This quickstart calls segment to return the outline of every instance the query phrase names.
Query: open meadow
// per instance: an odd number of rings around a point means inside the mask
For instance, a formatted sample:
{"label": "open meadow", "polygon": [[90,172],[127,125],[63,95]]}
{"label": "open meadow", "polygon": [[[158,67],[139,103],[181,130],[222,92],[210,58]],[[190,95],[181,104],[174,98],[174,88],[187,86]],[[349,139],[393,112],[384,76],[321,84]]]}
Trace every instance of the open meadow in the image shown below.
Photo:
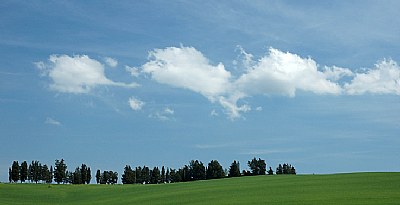
{"label": "open meadow", "polygon": [[365,204],[398,204],[400,200],[400,173],[352,173],[350,174],[315,175],[279,176],[262,176],[231,178],[183,183],[151,185],[74,185],[20,184],[0,184],[0,204]]}

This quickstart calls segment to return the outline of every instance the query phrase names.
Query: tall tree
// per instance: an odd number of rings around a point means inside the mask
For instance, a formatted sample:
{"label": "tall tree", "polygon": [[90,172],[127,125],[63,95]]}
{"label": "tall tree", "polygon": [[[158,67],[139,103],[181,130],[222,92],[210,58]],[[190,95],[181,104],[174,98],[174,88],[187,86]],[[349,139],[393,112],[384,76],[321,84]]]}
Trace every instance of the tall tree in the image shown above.
{"label": "tall tree", "polygon": [[65,183],[67,178],[66,174],[67,170],[67,166],[62,158],[60,162],[60,160],[56,160],[55,163],[54,178],[56,183],[57,182],[59,185],[61,182]]}
{"label": "tall tree", "polygon": [[231,177],[237,177],[241,176],[240,171],[240,163],[235,161],[235,159],[233,163],[232,163],[230,167],[228,176]]}
{"label": "tall tree", "polygon": [[166,181],[166,175],[165,168],[166,167],[162,166],[161,175],[161,183],[165,183]]}
{"label": "tall tree", "polygon": [[82,164],[80,170],[81,183],[84,184],[86,183],[87,179],[88,175],[87,177],[87,166],[86,164]]}
{"label": "tall tree", "polygon": [[11,173],[12,171],[11,177],[12,181],[17,182],[20,178],[20,172],[19,168],[20,169],[18,161],[13,161],[13,163],[11,169]]}
{"label": "tall tree", "polygon": [[206,178],[209,179],[214,179],[221,178],[225,177],[225,175],[224,171],[222,167],[217,160],[212,160],[208,165],[206,173]]}
{"label": "tall tree", "polygon": [[42,167],[41,165],[41,175],[40,179],[42,182],[51,183],[52,179],[51,181],[51,175],[50,170],[49,170],[47,165],[45,163]]}
{"label": "tall tree", "polygon": [[127,165],[126,165],[124,169],[124,173],[122,175],[121,179],[123,184],[134,184],[135,182],[136,177],[136,173],[132,170],[131,166]]}
{"label": "tall tree", "polygon": [[21,183],[26,181],[28,177],[28,166],[26,161],[25,161],[21,163],[20,173],[20,177]]}
{"label": "tall tree", "polygon": [[9,171],[9,183],[13,182],[12,181],[12,170],[10,166]]}
{"label": "tall tree", "polygon": [[167,169],[165,178],[165,182],[170,183],[171,181],[170,169],[168,167]]}
{"label": "tall tree", "polygon": [[82,179],[82,171],[80,167],[77,167],[73,173],[72,182],[72,184],[82,184],[83,180]]}
{"label": "tall tree", "polygon": [[49,169],[50,174],[50,178],[48,179],[47,183],[52,183],[53,181],[53,176],[54,178],[53,172],[54,174],[53,169],[53,168],[54,167],[50,166],[50,171]]}
{"label": "tall tree", "polygon": [[99,184],[100,184],[101,180],[101,171],[98,169],[96,172],[96,176],[95,174],[96,179],[96,183]]}
{"label": "tall tree", "polygon": [[151,169],[150,183],[153,184],[158,184],[160,180],[160,171],[158,167],[154,167],[152,171]]}
{"label": "tall tree", "polygon": [[91,170],[89,166],[87,169],[87,173],[86,184],[90,184],[91,178]]}

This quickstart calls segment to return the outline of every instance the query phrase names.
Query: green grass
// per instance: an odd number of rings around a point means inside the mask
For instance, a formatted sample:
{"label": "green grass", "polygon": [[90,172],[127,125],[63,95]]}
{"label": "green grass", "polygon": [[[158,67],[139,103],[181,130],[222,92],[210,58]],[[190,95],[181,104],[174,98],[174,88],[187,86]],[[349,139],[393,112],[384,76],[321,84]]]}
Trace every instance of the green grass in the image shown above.
{"label": "green grass", "polygon": [[352,174],[314,175],[280,176],[267,176],[245,177],[184,183],[152,185],[56,185],[34,184],[0,184],[0,204],[128,204],[343,204],[400,204],[400,173],[354,173]]}

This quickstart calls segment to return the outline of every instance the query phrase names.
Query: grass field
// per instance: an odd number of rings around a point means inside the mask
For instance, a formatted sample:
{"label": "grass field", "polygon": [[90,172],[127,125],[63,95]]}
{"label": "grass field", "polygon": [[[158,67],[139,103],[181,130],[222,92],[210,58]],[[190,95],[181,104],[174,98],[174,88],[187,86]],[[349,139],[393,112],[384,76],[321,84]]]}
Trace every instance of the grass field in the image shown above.
{"label": "grass field", "polygon": [[400,204],[400,173],[353,173],[350,174],[314,175],[245,177],[184,183],[152,185],[56,185],[34,184],[0,184],[0,204],[128,204],[320,204]]}

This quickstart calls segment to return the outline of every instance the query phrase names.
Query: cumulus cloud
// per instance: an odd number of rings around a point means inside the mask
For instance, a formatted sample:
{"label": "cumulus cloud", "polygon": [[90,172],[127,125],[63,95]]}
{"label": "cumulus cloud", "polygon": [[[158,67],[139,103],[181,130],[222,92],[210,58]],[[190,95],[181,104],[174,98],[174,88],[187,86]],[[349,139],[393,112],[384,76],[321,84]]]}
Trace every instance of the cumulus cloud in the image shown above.
{"label": "cumulus cloud", "polygon": [[244,57],[243,65],[247,67],[246,72],[236,79],[233,79],[231,73],[227,71],[222,63],[213,66],[206,57],[199,51],[192,47],[169,47],[164,49],[156,49],[149,53],[149,61],[142,66],[142,72],[150,74],[152,79],[160,83],[167,84],[175,87],[188,89],[201,94],[206,97],[212,102],[218,102],[225,110],[229,117],[233,119],[241,116],[241,113],[250,111],[251,107],[247,104],[238,104],[239,100],[249,96],[263,94],[267,95],[272,94],[279,94],[283,95],[294,96],[297,89],[322,94],[339,94],[341,90],[340,86],[326,78],[323,72],[317,70],[317,63],[310,58],[304,59],[294,54],[282,52],[276,49],[271,48],[269,54],[254,63],[252,55],[247,53],[239,47],[241,53]]}
{"label": "cumulus cloud", "polygon": [[277,94],[282,95],[295,96],[296,90],[308,91],[320,94],[340,94],[342,88],[337,84],[329,81],[321,71],[318,71],[316,62],[309,58],[302,58],[295,54],[280,51],[276,49],[270,48],[269,54],[261,58],[255,65],[248,69],[247,73],[243,74],[235,83],[240,90],[247,94],[251,95],[266,94],[264,95]]}
{"label": "cumulus cloud", "polygon": [[138,85],[134,83],[128,84],[113,81],[109,79],[105,76],[104,67],[101,63],[96,60],[90,58],[86,55],[76,55],[72,56],[64,55],[51,55],[49,58],[48,63],[40,62],[35,63],[36,67],[41,71],[41,75],[45,77],[49,77],[52,82],[49,87],[53,90],[59,92],[79,94],[80,93],[88,93],[95,87],[101,85],[119,86],[128,87],[135,87]]}
{"label": "cumulus cloud", "polygon": [[375,65],[375,68],[369,69],[364,73],[357,73],[350,83],[344,85],[344,89],[345,87],[347,93],[351,95],[358,95],[366,93],[381,94],[393,94],[400,95],[400,67],[395,61],[391,60],[383,60]]}
{"label": "cumulus cloud", "polygon": [[215,100],[214,97],[225,93],[229,89],[231,85],[230,81],[231,75],[224,67],[223,63],[214,66],[209,63],[208,59],[203,56],[203,54],[192,47],[183,47],[179,48],[175,47],[169,47],[164,49],[156,49],[149,53],[149,59],[151,60],[142,66],[142,71],[151,75],[152,79],[160,83],[171,85],[176,87],[188,89],[202,94],[212,100]]}
{"label": "cumulus cloud", "polygon": [[104,60],[108,66],[109,66],[113,68],[114,68],[118,65],[118,61],[116,59],[109,57],[105,57]]}
{"label": "cumulus cloud", "polygon": [[61,122],[58,121],[50,117],[47,117],[44,123],[47,124],[59,126],[61,125]]}
{"label": "cumulus cloud", "polygon": [[137,111],[142,109],[142,108],[145,104],[146,103],[134,97],[130,97],[128,102],[132,110],[133,110]]}

